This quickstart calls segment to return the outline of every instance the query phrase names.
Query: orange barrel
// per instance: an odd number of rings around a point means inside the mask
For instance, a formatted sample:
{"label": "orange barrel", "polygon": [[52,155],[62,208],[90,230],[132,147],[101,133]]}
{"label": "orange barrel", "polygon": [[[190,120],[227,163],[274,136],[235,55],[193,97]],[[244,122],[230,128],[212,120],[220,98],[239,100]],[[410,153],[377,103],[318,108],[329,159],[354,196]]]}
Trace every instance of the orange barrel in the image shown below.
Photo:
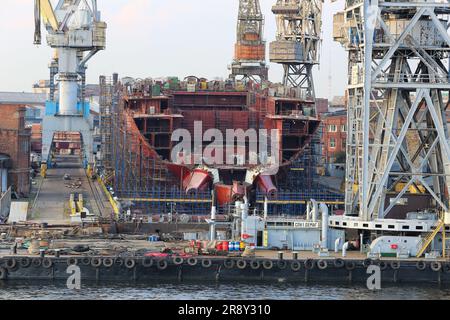
{"label": "orange barrel", "polygon": [[228,241],[224,241],[222,244],[223,251],[229,251],[229,243]]}

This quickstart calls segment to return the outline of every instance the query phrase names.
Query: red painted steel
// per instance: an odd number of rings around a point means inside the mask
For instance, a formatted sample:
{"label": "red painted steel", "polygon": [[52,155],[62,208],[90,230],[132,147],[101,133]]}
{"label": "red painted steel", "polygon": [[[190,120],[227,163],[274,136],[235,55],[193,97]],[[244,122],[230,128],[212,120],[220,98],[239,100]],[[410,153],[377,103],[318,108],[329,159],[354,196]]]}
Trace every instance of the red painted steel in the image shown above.
{"label": "red painted steel", "polygon": [[256,180],[258,185],[260,188],[266,195],[269,199],[272,199],[276,198],[277,193],[277,189],[273,183],[272,178],[271,176],[265,175],[259,175]]}

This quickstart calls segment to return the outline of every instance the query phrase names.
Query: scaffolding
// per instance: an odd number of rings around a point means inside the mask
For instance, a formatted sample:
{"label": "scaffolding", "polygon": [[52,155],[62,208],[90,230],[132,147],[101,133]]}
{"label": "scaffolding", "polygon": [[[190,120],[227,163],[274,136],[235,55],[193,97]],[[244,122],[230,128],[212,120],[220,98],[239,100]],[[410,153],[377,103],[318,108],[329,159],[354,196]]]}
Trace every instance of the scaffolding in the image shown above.
{"label": "scaffolding", "polygon": [[100,164],[106,171],[111,172],[113,168],[112,159],[112,127],[113,129],[112,115],[114,88],[113,81],[111,77],[100,76],[100,96],[99,100],[100,122],[101,148],[101,153]]}

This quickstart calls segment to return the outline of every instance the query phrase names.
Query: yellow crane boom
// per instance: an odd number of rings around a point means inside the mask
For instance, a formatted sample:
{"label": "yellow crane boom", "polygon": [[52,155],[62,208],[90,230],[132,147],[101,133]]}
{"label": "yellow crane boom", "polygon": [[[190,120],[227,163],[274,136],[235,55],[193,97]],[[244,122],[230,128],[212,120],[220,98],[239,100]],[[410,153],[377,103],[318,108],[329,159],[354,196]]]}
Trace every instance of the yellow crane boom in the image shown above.
{"label": "yellow crane boom", "polygon": [[59,24],[56,17],[52,6],[50,2],[50,0],[38,0],[40,3],[40,10],[41,16],[43,19],[44,23],[51,26],[54,31],[58,31]]}
{"label": "yellow crane boom", "polygon": [[52,5],[50,0],[35,0],[35,37],[34,44],[41,44],[41,30],[40,32],[41,24],[41,18],[46,26],[50,26],[55,32],[59,29],[59,24],[54,12]]}

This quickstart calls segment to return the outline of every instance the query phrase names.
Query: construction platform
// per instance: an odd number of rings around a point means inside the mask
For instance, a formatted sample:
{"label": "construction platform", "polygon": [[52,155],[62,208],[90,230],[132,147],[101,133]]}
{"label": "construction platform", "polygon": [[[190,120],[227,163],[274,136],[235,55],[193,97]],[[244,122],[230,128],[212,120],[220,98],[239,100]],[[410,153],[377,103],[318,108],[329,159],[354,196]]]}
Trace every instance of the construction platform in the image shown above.
{"label": "construction platform", "polygon": [[[33,188],[34,199],[31,202],[29,207],[28,222],[34,223],[63,224],[71,224],[69,202],[71,194],[82,194],[85,208],[92,214],[98,217],[110,218],[114,211],[107,197],[104,193],[102,188],[97,181],[88,178],[85,170],[82,168],[79,156],[60,156],[55,158],[57,166],[47,170],[47,174],[44,180],[41,176]],[[66,174],[71,180],[63,179]]]}

